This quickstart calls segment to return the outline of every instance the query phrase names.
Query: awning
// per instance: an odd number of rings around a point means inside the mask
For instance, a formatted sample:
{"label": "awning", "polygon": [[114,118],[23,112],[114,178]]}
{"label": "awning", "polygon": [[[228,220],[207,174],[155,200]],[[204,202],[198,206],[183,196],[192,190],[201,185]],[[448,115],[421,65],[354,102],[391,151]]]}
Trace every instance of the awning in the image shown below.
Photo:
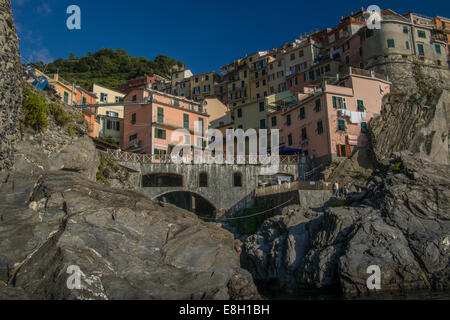
{"label": "awning", "polygon": [[286,153],[300,153],[303,151],[300,149],[298,149],[286,147],[279,150],[280,155],[281,154]]}

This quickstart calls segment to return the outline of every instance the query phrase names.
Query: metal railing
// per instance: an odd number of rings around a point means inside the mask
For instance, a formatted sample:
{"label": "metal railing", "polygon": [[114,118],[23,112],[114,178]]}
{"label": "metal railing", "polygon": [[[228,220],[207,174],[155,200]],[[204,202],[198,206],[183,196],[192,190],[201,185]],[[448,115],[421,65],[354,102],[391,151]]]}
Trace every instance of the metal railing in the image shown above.
{"label": "metal railing", "polygon": [[[122,162],[138,163],[142,164],[161,163],[178,163],[173,161],[170,155],[139,154],[135,153],[126,152],[119,150],[114,150],[108,149],[105,153],[104,151],[105,156],[111,160]],[[245,156],[241,157],[233,157],[232,160],[233,164],[241,164],[242,161],[247,165],[262,165],[258,163],[258,156]],[[280,165],[298,165],[298,156],[279,156],[280,161]],[[204,164],[212,163],[211,159],[212,159],[209,155],[205,155],[200,158]],[[182,157],[178,157],[174,160],[182,160]],[[193,160],[189,162],[193,165]]]}

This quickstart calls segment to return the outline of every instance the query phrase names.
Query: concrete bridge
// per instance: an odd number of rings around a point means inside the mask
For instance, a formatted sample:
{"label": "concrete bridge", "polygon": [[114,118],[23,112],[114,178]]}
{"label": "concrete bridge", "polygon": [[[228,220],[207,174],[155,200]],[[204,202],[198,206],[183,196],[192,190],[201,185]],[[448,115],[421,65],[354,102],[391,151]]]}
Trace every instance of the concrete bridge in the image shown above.
{"label": "concrete bridge", "polygon": [[[220,218],[229,213],[253,206],[258,185],[258,179],[262,174],[262,165],[229,165],[207,164],[175,164],[168,161],[161,161],[157,156],[132,154],[123,152],[109,150],[105,155],[127,169],[134,172],[134,184],[139,191],[152,199],[167,202],[174,202],[189,210],[203,215],[201,211],[214,212],[208,217],[215,218]],[[298,163],[296,157],[283,157],[280,162],[278,173],[291,176],[295,182],[298,178]]]}

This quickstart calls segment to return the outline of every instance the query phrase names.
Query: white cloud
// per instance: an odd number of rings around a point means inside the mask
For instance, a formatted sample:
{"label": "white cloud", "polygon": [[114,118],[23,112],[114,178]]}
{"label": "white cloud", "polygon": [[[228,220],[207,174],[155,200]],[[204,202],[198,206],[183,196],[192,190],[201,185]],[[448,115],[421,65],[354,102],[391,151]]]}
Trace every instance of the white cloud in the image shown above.
{"label": "white cloud", "polygon": [[38,14],[46,16],[50,15],[52,13],[52,9],[49,4],[48,2],[43,2],[40,6],[36,7],[35,12]]}

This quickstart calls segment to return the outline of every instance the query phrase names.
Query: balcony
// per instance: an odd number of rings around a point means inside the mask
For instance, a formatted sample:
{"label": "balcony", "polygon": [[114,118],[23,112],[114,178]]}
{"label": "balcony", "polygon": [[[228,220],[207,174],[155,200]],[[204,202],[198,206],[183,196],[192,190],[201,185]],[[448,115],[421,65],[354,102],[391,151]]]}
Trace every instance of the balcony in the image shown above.
{"label": "balcony", "polygon": [[291,71],[288,71],[285,73],[285,77],[288,78],[288,77],[297,75],[297,71],[295,70],[289,70]]}
{"label": "balcony", "polygon": [[[177,129],[184,129],[194,132],[194,124],[191,124],[191,122],[187,128],[184,125],[184,121],[182,120],[162,119],[157,119],[156,116],[153,120],[152,124],[158,126],[158,125],[172,128]],[[203,128],[203,131],[207,130],[205,129],[207,128]]]}

